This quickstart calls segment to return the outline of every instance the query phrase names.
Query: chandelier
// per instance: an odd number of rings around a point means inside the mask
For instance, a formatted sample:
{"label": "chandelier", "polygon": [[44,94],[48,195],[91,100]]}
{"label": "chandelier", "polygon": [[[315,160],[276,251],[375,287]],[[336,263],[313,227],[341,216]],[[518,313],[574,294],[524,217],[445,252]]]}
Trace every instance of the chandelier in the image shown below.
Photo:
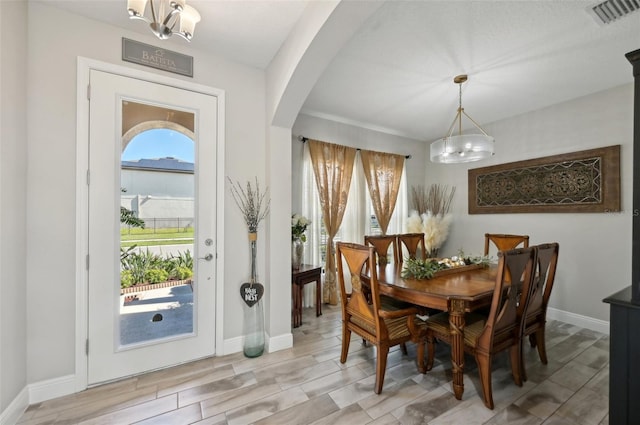
{"label": "chandelier", "polygon": [[[430,158],[432,162],[449,164],[452,163],[463,163],[481,160],[489,157],[494,154],[494,138],[488,135],[464,110],[462,106],[462,84],[467,81],[467,75],[459,75],[454,78],[454,83],[459,84],[459,106],[455,117],[450,127],[446,136],[432,143],[430,147]],[[462,115],[468,118],[482,134],[462,134]],[[458,135],[452,135],[457,122]]]}
{"label": "chandelier", "polygon": [[[128,0],[127,6],[130,19],[139,19],[148,23],[152,32],[160,39],[165,40],[175,34],[183,38],[188,41],[192,39],[196,23],[200,21],[200,14],[192,7],[185,4],[187,0]],[[150,3],[150,17],[145,16],[146,5]],[[173,30],[179,23],[178,30]]]}

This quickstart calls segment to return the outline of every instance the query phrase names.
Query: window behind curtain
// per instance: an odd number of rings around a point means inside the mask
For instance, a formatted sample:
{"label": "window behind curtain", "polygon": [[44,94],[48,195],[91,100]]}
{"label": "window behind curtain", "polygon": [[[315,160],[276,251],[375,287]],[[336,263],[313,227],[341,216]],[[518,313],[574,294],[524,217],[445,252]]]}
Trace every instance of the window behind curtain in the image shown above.
{"label": "window behind curtain", "polygon": [[[334,238],[335,242],[341,241],[363,243],[364,235],[378,235],[382,233],[374,212],[368,189],[366,183],[359,154],[357,154],[349,197],[342,225]],[[326,253],[327,233],[322,218],[322,213],[313,170],[307,145],[303,156],[302,191],[302,214],[309,218],[312,222],[307,235],[308,240],[305,252],[305,263],[316,264],[324,264]],[[404,221],[408,214],[406,179],[406,170],[403,170],[401,185],[396,206],[388,230],[388,234],[404,233]]]}

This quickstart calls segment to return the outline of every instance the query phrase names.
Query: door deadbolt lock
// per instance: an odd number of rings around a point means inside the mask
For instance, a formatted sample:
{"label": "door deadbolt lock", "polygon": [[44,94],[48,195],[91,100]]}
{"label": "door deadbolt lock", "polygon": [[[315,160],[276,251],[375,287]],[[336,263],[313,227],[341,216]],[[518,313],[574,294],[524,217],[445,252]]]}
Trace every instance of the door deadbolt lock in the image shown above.
{"label": "door deadbolt lock", "polygon": [[204,242],[206,246],[211,246],[213,244],[213,240],[211,238],[207,238]]}

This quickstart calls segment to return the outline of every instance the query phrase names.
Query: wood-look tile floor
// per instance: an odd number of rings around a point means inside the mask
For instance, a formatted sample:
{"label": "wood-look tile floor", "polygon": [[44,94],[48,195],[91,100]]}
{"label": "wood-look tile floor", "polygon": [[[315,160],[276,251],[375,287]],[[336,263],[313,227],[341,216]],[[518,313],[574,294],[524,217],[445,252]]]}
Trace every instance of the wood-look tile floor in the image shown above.
{"label": "wood-look tile floor", "polygon": [[485,407],[479,394],[481,390],[474,359],[466,358],[465,391],[461,402],[452,395],[449,346],[439,343],[433,370],[424,375],[417,372],[415,364],[415,346],[409,345],[409,355],[405,357],[397,347],[390,352],[382,394],[373,393],[375,373],[375,347],[363,346],[361,338],[353,336],[346,364],[339,363],[341,339],[339,307],[323,306],[323,316],[316,318],[314,308],[304,309],[302,326],[293,330],[294,342],[293,348],[248,359],[242,353],[205,359],[108,384],[30,406],[19,421],[20,425],[53,424],[292,424],[420,424],[437,425],[450,424],[595,425],[608,424],[609,337],[605,335],[556,321],[550,321],[547,326],[548,365],[541,365],[536,351],[527,345],[525,349],[528,379],[522,387],[515,386],[511,377],[506,354],[498,355],[494,360],[493,377],[494,411]]}

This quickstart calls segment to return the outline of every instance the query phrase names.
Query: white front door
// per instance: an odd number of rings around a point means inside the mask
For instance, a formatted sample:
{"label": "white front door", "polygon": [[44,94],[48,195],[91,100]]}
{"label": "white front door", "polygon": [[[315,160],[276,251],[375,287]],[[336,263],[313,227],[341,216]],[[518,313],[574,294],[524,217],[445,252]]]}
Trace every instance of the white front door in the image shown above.
{"label": "white front door", "polygon": [[[88,385],[95,384],[208,356],[215,354],[216,236],[216,191],[217,97],[91,69],[90,76],[89,160],[88,301]],[[188,238],[181,238],[175,234],[167,238],[194,239],[187,244],[178,246],[179,254],[175,254],[165,245],[138,248],[139,261],[144,260],[145,255],[162,257],[183,256],[187,248],[193,259],[193,276],[190,284],[121,294],[121,202],[125,194],[136,197],[135,214],[147,211],[146,228],[159,226],[170,227],[174,232],[186,231]],[[188,161],[179,161],[171,156],[155,163],[165,163],[160,183],[149,182],[145,176],[154,172],[139,166],[138,174],[125,175],[121,156],[131,138],[131,128],[140,133],[152,128],[178,129],[193,141],[193,167],[189,170]],[[136,186],[136,193],[131,193],[123,184]],[[131,105],[135,105],[138,116],[131,116]],[[190,201],[192,214],[184,212]]]}

